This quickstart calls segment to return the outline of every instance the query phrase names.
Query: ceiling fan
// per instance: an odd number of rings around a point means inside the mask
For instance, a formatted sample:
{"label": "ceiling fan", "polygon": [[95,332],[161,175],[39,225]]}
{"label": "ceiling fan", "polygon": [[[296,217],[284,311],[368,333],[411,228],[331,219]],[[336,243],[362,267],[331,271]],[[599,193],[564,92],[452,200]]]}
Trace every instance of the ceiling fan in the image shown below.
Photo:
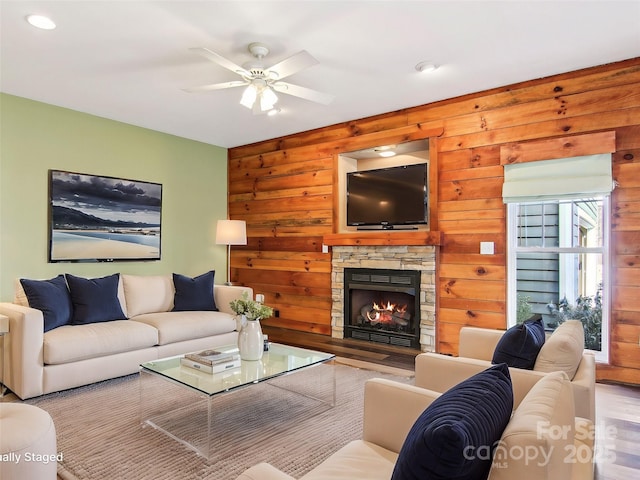
{"label": "ceiling fan", "polygon": [[220,55],[204,47],[192,48],[190,50],[241,76],[241,80],[199,86],[183,89],[187,92],[194,93],[239,87],[246,87],[242,95],[240,103],[244,106],[252,110],[254,114],[260,114],[273,110],[278,99],[276,92],[299,97],[314,102],[326,105],[332,101],[335,96],[281,80],[320,62],[304,50],[287,58],[271,67],[265,67],[263,60],[269,53],[269,48],[264,44],[255,42],[248,45],[248,50],[256,58],[240,66]]}

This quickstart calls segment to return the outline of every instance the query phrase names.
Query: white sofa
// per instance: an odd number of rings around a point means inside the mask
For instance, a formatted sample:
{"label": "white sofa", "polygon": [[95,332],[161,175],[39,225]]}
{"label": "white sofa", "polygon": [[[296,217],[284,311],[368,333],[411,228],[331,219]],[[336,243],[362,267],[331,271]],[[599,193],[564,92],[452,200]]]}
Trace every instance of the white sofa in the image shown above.
{"label": "white sofa", "polygon": [[[492,480],[592,480],[594,475],[593,464],[594,435],[592,421],[575,417],[572,390],[565,372],[557,372],[546,376],[533,386],[515,410],[500,439],[500,458],[495,458],[487,479]],[[365,386],[363,437],[346,445],[304,476],[299,480],[389,480],[408,432],[421,413],[442,394],[433,391],[384,379],[368,380]],[[260,463],[246,470],[236,480],[296,480],[268,463]],[[564,435],[557,435],[556,431],[562,431]],[[521,455],[526,450],[530,456]],[[579,456],[570,452],[580,452]]]}
{"label": "white sofa", "polygon": [[42,311],[28,307],[28,302],[17,281],[15,303],[0,302],[0,313],[9,317],[9,332],[5,335],[0,354],[3,383],[21,399],[25,399],[138,372],[140,363],[169,356],[236,343],[239,326],[229,306],[230,301],[240,297],[245,290],[252,296],[254,291],[247,287],[214,285],[214,297],[218,311],[172,311],[175,291],[171,274],[153,276],[121,275],[118,287],[118,299],[127,319],[77,325],[64,325],[45,332]]}

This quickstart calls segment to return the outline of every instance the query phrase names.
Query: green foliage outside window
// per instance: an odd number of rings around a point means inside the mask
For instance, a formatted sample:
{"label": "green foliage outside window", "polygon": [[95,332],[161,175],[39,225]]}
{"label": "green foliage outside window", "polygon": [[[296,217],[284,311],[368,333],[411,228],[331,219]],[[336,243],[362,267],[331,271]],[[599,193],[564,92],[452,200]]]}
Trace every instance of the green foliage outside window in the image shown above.
{"label": "green foliage outside window", "polygon": [[517,300],[516,320],[518,324],[522,323],[532,317],[532,307],[530,303],[530,297],[525,295],[518,295]]}
{"label": "green foliage outside window", "polygon": [[557,306],[554,304],[547,305],[551,315],[558,321],[556,326],[567,320],[580,320],[584,326],[585,338],[585,348],[592,350],[601,351],[602,322],[602,285],[600,285],[597,292],[594,296],[579,296],[575,305],[570,305],[566,298],[562,299]]}

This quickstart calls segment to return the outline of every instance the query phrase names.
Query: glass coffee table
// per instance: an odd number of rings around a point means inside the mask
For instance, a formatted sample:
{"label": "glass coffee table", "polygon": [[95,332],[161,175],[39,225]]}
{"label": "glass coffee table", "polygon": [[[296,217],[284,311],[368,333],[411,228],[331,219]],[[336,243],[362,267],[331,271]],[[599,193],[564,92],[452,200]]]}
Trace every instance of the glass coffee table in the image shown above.
{"label": "glass coffee table", "polygon": [[[242,361],[241,366],[215,374],[203,372],[181,365],[183,355],[142,363],[140,371],[140,418],[143,426],[151,425],[209,460],[214,460],[281,432],[301,421],[334,406],[336,393],[335,370],[331,361],[336,355],[272,342],[260,361]],[[214,348],[222,352],[237,352],[237,345]]]}

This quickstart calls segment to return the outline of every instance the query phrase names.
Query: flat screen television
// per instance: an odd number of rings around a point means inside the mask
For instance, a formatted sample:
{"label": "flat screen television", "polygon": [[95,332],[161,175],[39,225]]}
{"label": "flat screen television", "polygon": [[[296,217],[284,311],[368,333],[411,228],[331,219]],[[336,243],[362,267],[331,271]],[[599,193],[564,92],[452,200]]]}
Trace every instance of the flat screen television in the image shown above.
{"label": "flat screen television", "polygon": [[428,167],[426,163],[362,171],[347,172],[347,226],[379,226],[384,229],[392,229],[396,226],[414,226],[427,223],[428,201]]}

